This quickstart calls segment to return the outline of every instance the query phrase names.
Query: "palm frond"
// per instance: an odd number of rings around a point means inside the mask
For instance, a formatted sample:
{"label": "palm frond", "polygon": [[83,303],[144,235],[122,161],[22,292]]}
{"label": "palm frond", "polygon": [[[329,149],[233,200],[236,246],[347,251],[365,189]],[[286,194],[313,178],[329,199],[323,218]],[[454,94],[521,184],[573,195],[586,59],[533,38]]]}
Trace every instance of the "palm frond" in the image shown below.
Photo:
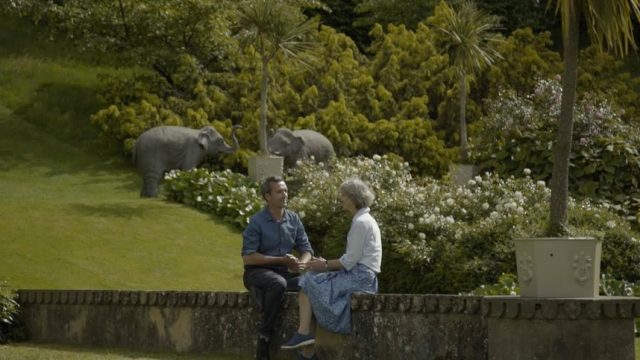
{"label": "palm frond", "polygon": [[245,2],[239,9],[238,24],[242,30],[239,32],[241,44],[245,46],[252,43],[264,54],[271,58],[280,50],[286,56],[299,59],[297,55],[301,52],[308,51],[314,47],[314,43],[305,39],[318,27],[318,19],[304,19],[298,11],[288,2],[284,0],[253,0]]}
{"label": "palm frond", "polygon": [[602,48],[606,48],[618,55],[626,55],[630,48],[636,48],[636,44],[634,36],[633,21],[632,17],[635,16],[640,22],[640,0],[608,0],[604,1],[600,0],[549,0],[549,4],[553,1],[557,1],[556,6],[556,12],[560,14],[562,20],[563,34],[563,38],[567,42],[570,19],[575,16],[583,15],[591,41]]}
{"label": "palm frond", "polygon": [[495,45],[501,39],[495,32],[500,26],[500,18],[480,10],[470,0],[461,3],[457,10],[452,8],[444,13],[444,22],[436,27],[446,35],[445,47],[449,55],[458,71],[475,72],[492,63],[500,57]]}

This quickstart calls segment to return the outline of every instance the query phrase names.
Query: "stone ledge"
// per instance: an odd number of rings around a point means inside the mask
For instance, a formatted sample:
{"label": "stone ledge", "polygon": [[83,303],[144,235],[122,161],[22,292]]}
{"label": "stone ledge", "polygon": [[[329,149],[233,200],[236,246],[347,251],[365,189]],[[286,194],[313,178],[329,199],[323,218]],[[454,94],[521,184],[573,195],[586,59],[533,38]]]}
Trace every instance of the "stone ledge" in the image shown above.
{"label": "stone ledge", "polygon": [[[139,306],[170,306],[193,307],[237,307],[241,308],[252,307],[252,301],[248,292],[201,292],[179,291],[128,291],[106,290],[18,290],[19,302],[26,304],[79,305],[116,305]],[[290,302],[289,296],[286,303]]]}
{"label": "stone ledge", "polygon": [[446,313],[475,314],[480,313],[482,297],[476,296],[440,295],[392,294],[353,294],[351,301],[351,308],[358,311],[389,312],[433,313]]}
{"label": "stone ledge", "polygon": [[[355,311],[424,313],[479,314],[486,318],[535,319],[607,319],[622,318],[626,319],[640,317],[640,298],[610,297],[588,298],[580,299],[528,298],[513,296],[492,296],[486,297],[474,296],[418,294],[353,294],[350,307]],[[129,291],[107,290],[18,290],[19,299],[22,304],[81,305],[169,306],[196,307],[246,308],[254,306],[249,292],[203,292],[181,291]],[[297,301],[295,293],[288,293],[283,304],[284,309]]]}
{"label": "stone ledge", "polygon": [[[252,300],[248,292],[202,292],[180,291],[129,291],[107,290],[47,290],[38,289],[34,290],[18,290],[20,302],[24,304],[67,305],[115,305],[138,306],[159,306],[244,308],[253,306]],[[482,297],[449,295],[378,294],[353,294],[351,304],[353,310],[381,312],[443,313],[453,313],[476,314],[480,312]],[[288,308],[291,303],[297,301],[295,293],[287,293],[283,307]]]}
{"label": "stone ledge", "polygon": [[482,299],[482,315],[487,318],[524,319],[539,319],[550,320],[554,319],[565,320],[578,320],[587,319],[591,320],[604,319],[631,319],[640,316],[640,298],[635,297],[609,297],[587,298],[548,298],[544,299],[538,298],[489,296]]}
{"label": "stone ledge", "polygon": [[[354,294],[351,299],[353,332],[348,335],[335,335],[319,329],[316,346],[320,358],[375,360],[435,359],[496,360],[531,359],[543,349],[550,350],[542,358],[553,360],[634,360],[633,318],[640,316],[640,298],[555,299],[417,294]],[[260,317],[248,292],[97,290],[34,290],[18,290],[25,325],[34,343],[56,343],[85,346],[162,351],[180,353],[206,353],[248,358],[255,352],[256,332]],[[292,353],[278,350],[280,346],[298,327],[297,293],[286,293],[280,325],[273,338],[272,355],[275,360],[291,359]],[[570,349],[571,353],[556,351],[558,346],[562,349]]]}

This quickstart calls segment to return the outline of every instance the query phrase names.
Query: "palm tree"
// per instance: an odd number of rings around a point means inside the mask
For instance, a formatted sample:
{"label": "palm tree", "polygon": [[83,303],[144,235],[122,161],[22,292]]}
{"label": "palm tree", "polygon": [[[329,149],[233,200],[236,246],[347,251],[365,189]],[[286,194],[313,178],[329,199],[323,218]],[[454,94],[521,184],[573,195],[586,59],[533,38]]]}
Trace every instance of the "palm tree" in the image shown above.
{"label": "palm tree", "polygon": [[444,45],[458,77],[459,85],[459,117],[461,158],[466,161],[468,155],[467,142],[466,103],[467,97],[467,83],[466,78],[468,74],[474,74],[482,70],[485,66],[490,65],[500,56],[495,46],[500,36],[495,31],[499,26],[499,17],[491,15],[477,8],[473,2],[463,1],[456,10],[449,7],[444,3],[445,16],[443,21],[436,27],[446,35]]}
{"label": "palm tree", "polygon": [[267,147],[267,132],[268,94],[270,74],[269,67],[271,60],[284,56],[302,61],[300,54],[312,48],[314,44],[306,40],[306,36],[317,28],[317,19],[308,19],[303,15],[299,6],[294,1],[280,0],[247,0],[240,4],[239,9],[238,25],[242,30],[240,34],[244,46],[252,44],[261,57],[260,113],[259,132],[260,152],[265,155],[269,153]]}
{"label": "palm tree", "polygon": [[[629,46],[635,47],[632,17],[633,13],[640,21],[640,0],[556,0],[557,4],[556,11],[560,13],[562,21],[563,35],[564,71],[562,79],[562,94],[560,120],[553,152],[553,166],[551,184],[550,226],[547,235],[556,236],[567,234],[568,184],[569,165],[574,116],[574,107],[576,98],[579,31],[581,16],[584,16],[591,41],[603,48],[606,43],[607,48],[620,55],[624,55],[628,52]],[[549,6],[555,0],[549,0]]]}

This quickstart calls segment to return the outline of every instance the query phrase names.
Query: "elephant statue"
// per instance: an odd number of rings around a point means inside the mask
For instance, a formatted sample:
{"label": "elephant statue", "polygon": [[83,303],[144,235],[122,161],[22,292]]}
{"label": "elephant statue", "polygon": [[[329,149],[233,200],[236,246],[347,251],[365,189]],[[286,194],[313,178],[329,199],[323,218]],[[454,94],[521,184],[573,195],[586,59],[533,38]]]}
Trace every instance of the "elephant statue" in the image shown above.
{"label": "elephant statue", "polygon": [[220,154],[229,154],[235,152],[239,147],[235,132],[239,126],[234,126],[231,135],[233,142],[233,146],[229,146],[218,132],[211,126],[204,127],[198,130],[179,126],[159,126],[150,129],[141,134],[136,141],[133,153],[133,162],[143,178],[143,182],[140,197],[156,197],[158,193],[158,187],[165,173],[173,169],[186,170],[194,168],[203,163],[207,156],[211,157]]}
{"label": "elephant statue", "polygon": [[330,158],[336,154],[332,144],[325,136],[318,132],[305,129],[292,131],[286,128],[280,128],[268,139],[268,149],[271,154],[278,156],[283,156],[285,169],[289,169],[295,167],[298,160],[308,159],[312,157],[318,162],[325,162]]}

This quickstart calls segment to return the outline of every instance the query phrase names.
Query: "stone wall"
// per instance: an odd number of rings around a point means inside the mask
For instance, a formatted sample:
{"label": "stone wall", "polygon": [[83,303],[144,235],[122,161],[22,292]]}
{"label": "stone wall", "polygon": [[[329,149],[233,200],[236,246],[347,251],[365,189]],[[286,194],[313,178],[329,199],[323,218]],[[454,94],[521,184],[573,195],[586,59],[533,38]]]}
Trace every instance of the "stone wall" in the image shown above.
{"label": "stone wall", "polygon": [[[518,297],[484,297],[441,295],[358,294],[352,297],[352,334],[339,336],[318,328],[316,346],[321,359],[384,359],[388,360],[429,359],[597,359],[634,360],[633,335],[633,317],[640,317],[640,298],[554,299],[522,299]],[[183,353],[203,353],[232,355],[245,359],[252,358],[256,344],[256,332],[259,316],[248,293],[222,292],[102,291],[80,290],[20,290],[18,299],[23,307],[25,324],[33,342]],[[297,327],[297,297],[290,292],[285,298],[283,315],[272,351],[275,359],[294,359],[294,352],[277,350]],[[581,357],[571,357],[571,353],[579,353]],[[611,345],[597,345],[597,340]],[[557,352],[565,357],[552,357]],[[589,357],[590,352],[600,357]]]}

